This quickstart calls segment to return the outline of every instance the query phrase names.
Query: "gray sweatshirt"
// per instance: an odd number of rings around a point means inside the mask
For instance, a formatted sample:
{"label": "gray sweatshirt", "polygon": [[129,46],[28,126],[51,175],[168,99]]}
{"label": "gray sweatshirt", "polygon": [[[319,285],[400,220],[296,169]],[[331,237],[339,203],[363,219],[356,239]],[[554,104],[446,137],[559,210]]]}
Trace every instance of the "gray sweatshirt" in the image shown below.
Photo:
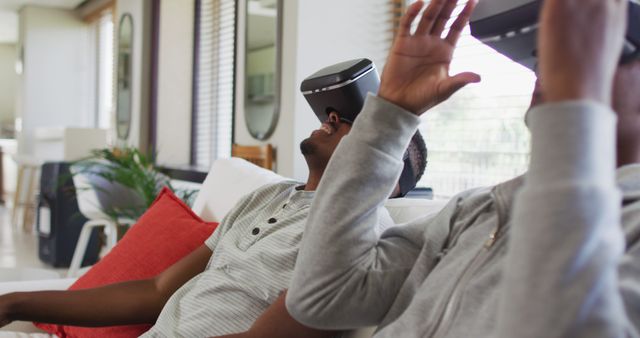
{"label": "gray sweatshirt", "polygon": [[402,168],[402,155],[419,123],[419,117],[371,95],[349,135],[343,139],[331,160],[313,202],[286,307],[295,319],[309,326],[324,329],[347,329],[380,325],[375,337],[640,337],[640,165],[618,169],[616,182],[615,155],[615,116],[609,108],[590,102],[571,102],[544,106],[531,110],[529,120],[533,140],[531,170],[524,176],[491,188],[471,190],[458,195],[436,216],[389,229],[379,238],[375,233],[377,211],[393,188]]}

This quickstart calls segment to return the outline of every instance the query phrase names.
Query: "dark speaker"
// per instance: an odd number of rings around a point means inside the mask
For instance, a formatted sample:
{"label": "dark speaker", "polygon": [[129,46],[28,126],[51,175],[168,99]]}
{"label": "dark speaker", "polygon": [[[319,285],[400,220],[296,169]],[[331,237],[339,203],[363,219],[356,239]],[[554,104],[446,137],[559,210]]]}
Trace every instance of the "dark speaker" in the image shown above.
{"label": "dark speaker", "polygon": [[[470,22],[471,35],[500,53],[533,70],[537,60],[537,41],[539,14],[544,0],[484,0],[479,2]],[[626,41],[622,55],[621,62],[628,62],[640,58],[640,3],[636,0],[629,0],[628,17],[628,24],[626,36]]]}
{"label": "dark speaker", "polygon": [[[70,163],[64,162],[46,162],[42,168],[40,182],[40,192],[38,200],[38,209],[36,222],[39,241],[39,256],[40,260],[55,267],[69,267],[82,227],[87,220],[79,211],[75,190],[70,169]],[[94,230],[90,238],[89,244],[83,260],[83,266],[95,264],[99,258],[100,243],[98,230]]]}

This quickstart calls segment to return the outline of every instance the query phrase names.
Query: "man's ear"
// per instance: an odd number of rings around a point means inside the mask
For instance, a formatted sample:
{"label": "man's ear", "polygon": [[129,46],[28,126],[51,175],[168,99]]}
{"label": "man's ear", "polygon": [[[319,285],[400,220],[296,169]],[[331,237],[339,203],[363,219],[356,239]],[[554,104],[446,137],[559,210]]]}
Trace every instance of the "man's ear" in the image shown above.
{"label": "man's ear", "polygon": [[340,121],[340,118],[337,112],[333,111],[334,112],[330,112],[328,116],[329,117],[328,120],[335,123]]}

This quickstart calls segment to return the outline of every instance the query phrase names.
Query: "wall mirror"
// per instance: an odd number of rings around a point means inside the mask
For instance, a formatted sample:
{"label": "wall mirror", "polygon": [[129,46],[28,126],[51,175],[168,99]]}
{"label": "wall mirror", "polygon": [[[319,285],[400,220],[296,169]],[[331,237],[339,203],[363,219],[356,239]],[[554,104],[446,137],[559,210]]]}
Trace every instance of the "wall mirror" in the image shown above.
{"label": "wall mirror", "polygon": [[277,125],[279,117],[280,77],[281,62],[282,0],[247,0],[246,46],[245,83],[244,109],[246,125],[251,135],[258,140],[264,140],[270,137]]}
{"label": "wall mirror", "polygon": [[133,39],[133,22],[131,14],[124,14],[120,19],[118,31],[117,68],[117,87],[116,98],[117,102],[116,109],[116,126],[118,139],[125,140],[128,138],[130,130],[132,107],[132,61]]}

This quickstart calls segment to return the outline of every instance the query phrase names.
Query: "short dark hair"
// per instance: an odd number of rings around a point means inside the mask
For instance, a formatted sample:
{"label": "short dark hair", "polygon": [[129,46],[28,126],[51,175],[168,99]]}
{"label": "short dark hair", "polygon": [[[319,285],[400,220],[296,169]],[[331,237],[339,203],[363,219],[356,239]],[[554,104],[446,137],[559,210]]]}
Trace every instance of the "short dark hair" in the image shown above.
{"label": "short dark hair", "polygon": [[419,130],[418,130],[413,136],[406,151],[417,183],[420,180],[424,174],[426,168],[428,151],[424,140]]}

